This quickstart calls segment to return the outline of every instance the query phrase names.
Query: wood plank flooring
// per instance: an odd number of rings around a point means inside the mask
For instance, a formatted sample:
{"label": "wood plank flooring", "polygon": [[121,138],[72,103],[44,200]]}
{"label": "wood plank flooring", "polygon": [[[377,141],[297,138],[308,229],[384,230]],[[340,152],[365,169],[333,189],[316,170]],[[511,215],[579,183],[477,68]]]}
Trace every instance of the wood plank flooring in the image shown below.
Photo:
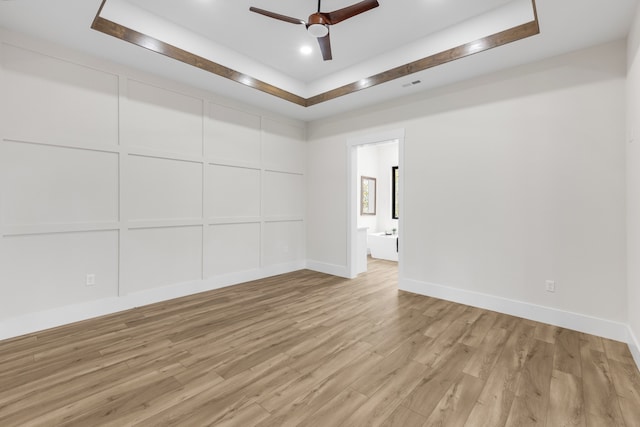
{"label": "wood plank flooring", "polygon": [[164,426],[442,426],[640,426],[640,375],[625,344],[493,312],[398,291],[395,263],[370,259],[368,272],[350,281],[307,270],[178,299],[0,342],[0,426]]}

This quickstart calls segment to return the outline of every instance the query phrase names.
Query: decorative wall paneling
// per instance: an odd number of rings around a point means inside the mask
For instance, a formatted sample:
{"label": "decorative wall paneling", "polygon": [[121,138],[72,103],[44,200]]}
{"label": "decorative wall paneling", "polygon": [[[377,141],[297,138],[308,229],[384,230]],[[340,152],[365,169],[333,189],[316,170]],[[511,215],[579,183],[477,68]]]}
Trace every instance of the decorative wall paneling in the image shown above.
{"label": "decorative wall paneling", "polygon": [[[3,88],[3,137],[20,135],[19,140],[67,146],[78,146],[84,148],[108,147],[112,148],[118,144],[118,87],[119,77],[115,74],[87,67],[8,44],[2,43],[2,49],[4,78],[7,82]],[[61,109],[60,101],[67,101]]]}
{"label": "decorative wall paneling", "polygon": [[202,279],[202,226],[181,226],[169,227],[155,226],[147,228],[129,229],[127,234],[126,247],[126,256],[121,259],[124,270],[124,289],[126,293],[130,293],[156,287]]}
{"label": "decorative wall paneling", "polygon": [[41,227],[82,224],[110,224],[106,226],[111,229],[118,220],[118,153],[51,145],[35,144],[19,141],[5,140],[2,146],[1,165],[3,173],[3,180],[8,184],[4,187],[3,220],[7,234],[17,234],[35,232]]}
{"label": "decorative wall paneling", "polygon": [[[54,231],[14,236],[3,236],[0,248],[0,312],[3,319],[19,316],[29,312],[43,311],[53,307],[70,305],[105,298],[118,296],[118,230],[60,232]],[[99,282],[97,286],[84,286],[87,272],[94,273]]]}
{"label": "decorative wall paneling", "polygon": [[[60,308],[64,306],[159,291],[167,285],[176,296],[183,289],[206,289],[301,268],[304,264],[304,188],[306,164],[304,127],[213,102],[206,93],[178,89],[149,76],[150,82],[118,72],[107,72],[3,42],[0,81],[3,90],[0,153],[0,284],[0,321]],[[95,275],[96,285],[86,286],[87,274]]]}

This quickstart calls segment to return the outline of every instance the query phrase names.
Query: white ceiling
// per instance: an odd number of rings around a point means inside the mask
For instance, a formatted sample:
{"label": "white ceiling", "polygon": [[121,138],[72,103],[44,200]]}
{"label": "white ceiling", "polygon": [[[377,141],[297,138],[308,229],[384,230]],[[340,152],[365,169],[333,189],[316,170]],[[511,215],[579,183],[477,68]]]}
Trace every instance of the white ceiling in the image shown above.
{"label": "white ceiling", "polygon": [[[389,6],[401,3],[409,9],[424,8],[425,0],[407,0],[395,3],[383,0],[384,14],[380,14],[381,6],[332,27],[334,60],[323,61],[316,45],[317,41],[306,32],[303,25],[296,25],[268,18],[249,11],[249,5],[273,0],[251,0],[244,2],[213,3],[209,0],[203,3],[186,2],[177,7],[175,2],[168,4],[164,9],[140,0],[108,0],[101,13],[101,17],[218,63],[305,98],[360,80],[410,62],[533,20],[534,16],[531,0],[475,0],[475,7],[464,7],[469,0],[451,0],[438,8],[432,7],[440,18],[439,24],[421,25],[418,14],[406,16]],[[390,36],[375,28],[388,28],[387,22],[402,22]],[[303,44],[315,49],[315,54],[306,57],[298,51]],[[312,0],[288,2],[293,5],[309,4]],[[203,16],[209,17],[208,22],[197,19]],[[342,2],[343,7],[349,0],[327,0]],[[199,6],[187,10],[183,5]],[[278,8],[286,6],[278,2]],[[138,7],[144,2],[145,8]]]}
{"label": "white ceiling", "polygon": [[[334,61],[322,62],[316,41],[300,26],[268,18],[248,11],[253,6],[304,20],[318,7],[315,0],[108,0],[103,16],[200,55],[305,97],[349,83],[436,52],[427,52],[448,40],[456,45],[472,36],[478,38],[492,33],[500,22],[508,27],[523,13],[512,13],[525,1],[531,14],[530,0],[379,0],[381,6],[331,27],[331,38]],[[0,0],[0,27],[41,38],[198,87],[294,118],[309,121],[470,78],[486,73],[624,37],[627,33],[635,10],[637,0],[538,0],[537,5],[541,34],[308,108],[302,107],[89,29],[102,0]],[[331,11],[355,3],[359,0],[323,0],[322,11]],[[303,56],[298,49],[306,44],[314,48],[310,56]],[[403,88],[403,84],[420,79],[420,85]]]}
{"label": "white ceiling", "polygon": [[[176,24],[195,32],[232,50],[241,53],[304,83],[308,83],[370,58],[384,54],[398,47],[412,42],[508,3],[513,0],[380,0],[381,6],[331,27],[333,61],[322,61],[316,39],[307,33],[304,25],[294,25],[249,12],[249,5],[304,20],[317,9],[317,0],[254,0],[232,1],[210,0],[188,1],[179,3],[174,0],[130,0],[129,2]],[[323,0],[322,11],[328,12],[356,3],[361,0]],[[313,48],[312,54],[307,56],[300,54],[299,50],[303,45]]]}

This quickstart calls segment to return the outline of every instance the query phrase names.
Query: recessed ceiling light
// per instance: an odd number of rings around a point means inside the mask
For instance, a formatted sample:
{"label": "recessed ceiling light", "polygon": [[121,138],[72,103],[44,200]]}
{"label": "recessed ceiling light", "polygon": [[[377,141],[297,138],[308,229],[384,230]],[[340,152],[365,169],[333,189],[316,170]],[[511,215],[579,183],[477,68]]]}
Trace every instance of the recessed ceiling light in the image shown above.
{"label": "recessed ceiling light", "polygon": [[304,55],[309,55],[312,53],[312,49],[310,46],[306,45],[305,45],[300,48],[300,53]]}

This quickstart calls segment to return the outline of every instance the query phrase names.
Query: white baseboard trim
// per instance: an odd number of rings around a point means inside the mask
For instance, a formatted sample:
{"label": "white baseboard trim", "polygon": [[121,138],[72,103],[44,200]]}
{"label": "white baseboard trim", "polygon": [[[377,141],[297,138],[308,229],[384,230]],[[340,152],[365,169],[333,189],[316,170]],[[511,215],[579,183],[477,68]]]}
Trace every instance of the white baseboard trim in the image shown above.
{"label": "white baseboard trim", "polygon": [[635,335],[633,330],[629,325],[628,330],[628,345],[637,366],[640,371],[640,341],[637,335]]}
{"label": "white baseboard trim", "polygon": [[[112,297],[28,314],[0,321],[0,340],[12,338],[31,333],[159,302],[295,271],[305,268],[323,273],[341,277],[348,277],[347,267],[313,261],[302,262],[287,263],[269,267],[213,277],[203,280],[188,282],[133,293],[119,297]],[[400,278],[399,285],[400,290],[433,297],[533,320],[628,343],[630,350],[640,370],[640,342],[630,326],[621,323],[504,298],[408,279]]]}
{"label": "white baseboard trim", "polygon": [[403,278],[399,279],[399,289],[410,292],[446,300],[515,316],[544,323],[623,342],[629,342],[629,326],[623,323],[590,316],[524,302],[466,290]]}
{"label": "white baseboard trim", "polygon": [[117,297],[106,298],[27,314],[0,321],[0,340],[12,338],[31,333],[126,310],[163,301],[221,288],[277,275],[299,270],[305,268],[305,262],[295,262],[276,265],[254,270],[217,276],[202,280],[181,283],[163,287],[146,290]]}
{"label": "white baseboard trim", "polygon": [[350,278],[348,270],[346,266],[337,265],[325,263],[320,262],[311,260],[307,260],[306,264],[306,268],[310,270],[318,272],[332,275],[345,278]]}

